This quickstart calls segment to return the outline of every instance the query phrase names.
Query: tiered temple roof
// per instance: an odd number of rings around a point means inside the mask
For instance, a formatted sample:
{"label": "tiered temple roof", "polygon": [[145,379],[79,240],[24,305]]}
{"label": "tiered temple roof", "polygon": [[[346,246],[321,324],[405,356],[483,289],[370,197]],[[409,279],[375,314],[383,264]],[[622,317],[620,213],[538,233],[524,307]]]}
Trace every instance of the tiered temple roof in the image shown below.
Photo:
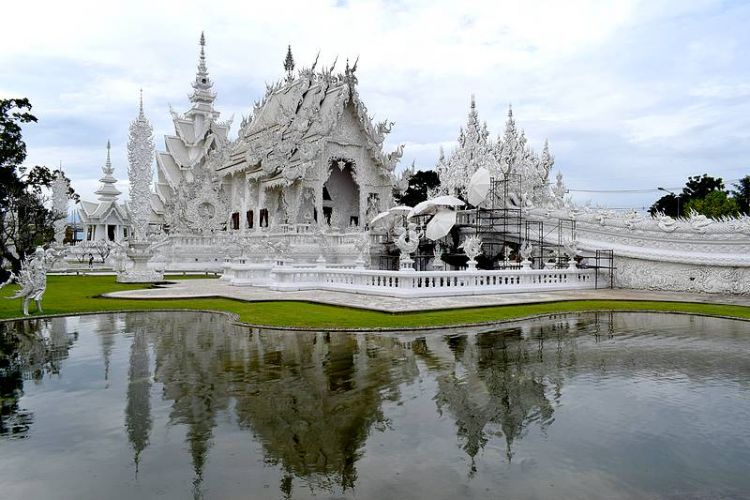
{"label": "tiered temple roof", "polygon": [[192,170],[197,166],[203,164],[211,149],[224,147],[232,121],[218,122],[220,114],[213,106],[216,96],[212,89],[213,85],[208,73],[205,56],[205,38],[202,32],[200,40],[200,55],[195,79],[192,84],[193,92],[189,97],[192,104],[190,109],[182,115],[170,109],[176,134],[164,136],[166,151],[159,151],[156,156],[158,171],[158,179],[156,185],[156,192],[162,204],[172,196],[174,191],[183,178],[183,173]]}
{"label": "tiered temple roof", "polygon": [[[294,75],[288,54],[285,63],[287,77],[272,85],[268,85],[264,98],[256,104],[250,118],[243,120],[237,145],[232,149],[228,161],[217,169],[220,174],[225,175],[240,171],[246,171],[249,178],[261,178],[269,180],[286,178],[290,180],[303,175],[304,164],[318,155],[324,145],[323,139],[342,141],[364,141],[364,146],[377,166],[386,174],[391,174],[401,154],[401,149],[388,155],[382,154],[382,144],[392,125],[387,120],[374,125],[356,91],[356,64],[352,67],[347,63],[344,73],[333,74],[334,65],[316,72],[317,59],[311,68],[305,68]],[[340,121],[348,119],[344,112],[349,107],[355,120],[362,133],[346,137],[333,137]]]}

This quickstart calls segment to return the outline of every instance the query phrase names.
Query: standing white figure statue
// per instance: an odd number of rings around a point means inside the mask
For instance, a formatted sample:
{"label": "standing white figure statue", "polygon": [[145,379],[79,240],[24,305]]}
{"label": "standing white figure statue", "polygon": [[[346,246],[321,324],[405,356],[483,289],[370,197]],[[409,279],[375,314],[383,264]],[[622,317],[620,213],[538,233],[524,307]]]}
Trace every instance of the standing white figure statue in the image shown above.
{"label": "standing white figure statue", "polygon": [[569,262],[568,269],[573,270],[577,269],[577,265],[575,259],[579,252],[576,241],[571,239],[566,239],[563,243],[563,249],[564,253],[568,256]]}
{"label": "standing white figure statue", "polygon": [[433,252],[433,259],[432,266],[433,270],[445,270],[445,262],[441,259],[444,252],[443,247],[439,243],[434,246]]}
{"label": "standing white figure statue", "polygon": [[476,258],[477,257],[482,254],[482,249],[483,241],[477,236],[470,236],[465,239],[459,248],[464,250],[464,252],[470,260],[467,263],[467,270],[475,272],[477,263]]}
{"label": "standing white figure statue", "polygon": [[403,226],[396,229],[397,240],[395,240],[395,244],[400,251],[399,262],[399,270],[413,270],[414,260],[409,256],[416,251],[419,245],[419,241],[423,233],[417,230],[417,225],[411,222],[405,227]]}
{"label": "standing white figure statue", "polygon": [[531,263],[530,258],[532,254],[533,250],[533,246],[525,240],[519,249],[519,253],[522,258],[522,262],[521,262],[523,270],[531,270]]}
{"label": "standing white figure statue", "polygon": [[368,259],[369,261],[370,239],[370,235],[369,231],[364,231],[359,238],[355,241],[354,246],[358,253],[358,256],[355,262],[357,269],[365,269],[365,265]]}
{"label": "standing white figure statue", "polygon": [[33,255],[27,256],[21,264],[21,270],[17,276],[12,273],[6,282],[0,284],[0,289],[6,285],[15,281],[20,285],[20,289],[12,296],[7,298],[12,299],[22,298],[22,311],[25,317],[29,315],[29,302],[33,299],[36,303],[38,312],[43,313],[41,305],[42,297],[46,290],[46,275],[48,266],[52,264],[55,259],[55,254],[52,250],[47,255],[42,247],[37,247]]}

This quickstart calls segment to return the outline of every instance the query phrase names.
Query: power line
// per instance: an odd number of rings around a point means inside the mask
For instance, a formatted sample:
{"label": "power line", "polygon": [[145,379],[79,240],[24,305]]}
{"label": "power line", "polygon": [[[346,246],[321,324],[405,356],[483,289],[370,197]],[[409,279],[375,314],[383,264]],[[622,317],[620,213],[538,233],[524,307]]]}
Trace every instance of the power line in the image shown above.
{"label": "power line", "polygon": [[[603,190],[597,189],[566,189],[570,192],[589,193],[621,194],[626,193],[650,193],[664,190],[658,188],[632,189]],[[721,180],[726,185],[740,181],[742,179],[731,179],[727,180]],[[680,190],[684,188],[684,186],[680,186],[678,187],[668,187],[663,189],[672,190]]]}

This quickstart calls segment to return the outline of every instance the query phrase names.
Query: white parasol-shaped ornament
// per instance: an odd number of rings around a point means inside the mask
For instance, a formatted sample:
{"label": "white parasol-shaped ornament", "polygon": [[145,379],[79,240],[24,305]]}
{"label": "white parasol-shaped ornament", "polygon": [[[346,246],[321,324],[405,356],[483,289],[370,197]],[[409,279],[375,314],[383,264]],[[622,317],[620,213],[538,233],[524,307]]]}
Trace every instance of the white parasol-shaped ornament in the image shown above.
{"label": "white parasol-shaped ornament", "polygon": [[464,206],[466,204],[457,197],[449,195],[443,195],[422,202],[416,205],[411,211],[408,216],[410,218],[416,216],[435,213],[442,207],[451,207],[456,208]]}
{"label": "white parasol-shaped ornament", "polygon": [[374,225],[379,222],[383,221],[393,215],[391,212],[387,211],[383,212],[381,212],[378,214],[370,221],[370,225]]}
{"label": "white parasol-shaped ornament", "polygon": [[405,206],[395,206],[387,211],[377,214],[370,222],[371,226],[375,224],[380,222],[384,223],[392,219],[397,216],[407,216],[411,211],[413,207]]}
{"label": "white parasol-shaped ornament", "polygon": [[455,210],[443,209],[438,210],[436,213],[427,224],[425,230],[425,236],[429,239],[434,241],[444,237],[448,234],[455,224],[457,219],[457,213]]}
{"label": "white parasol-shaped ornament", "polygon": [[489,172],[486,168],[481,167],[471,176],[467,189],[468,201],[471,206],[476,206],[482,203],[487,197],[490,190],[491,181]]}
{"label": "white parasol-shaped ornament", "polygon": [[401,205],[403,206],[396,206],[389,209],[388,211],[393,214],[400,215],[405,215],[409,213],[413,210],[413,208],[409,206]]}

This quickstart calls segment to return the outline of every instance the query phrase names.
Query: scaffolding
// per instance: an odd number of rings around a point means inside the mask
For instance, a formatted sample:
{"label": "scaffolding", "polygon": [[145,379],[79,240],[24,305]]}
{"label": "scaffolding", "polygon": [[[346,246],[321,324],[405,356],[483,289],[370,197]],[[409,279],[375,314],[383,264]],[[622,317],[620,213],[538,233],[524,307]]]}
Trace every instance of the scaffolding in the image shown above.
{"label": "scaffolding", "polygon": [[[564,243],[576,241],[576,222],[572,219],[558,219],[554,221],[530,220],[519,207],[508,206],[509,189],[507,180],[491,179],[490,189],[485,206],[459,211],[455,228],[458,239],[474,234],[482,239],[482,251],[488,260],[487,265],[493,269],[517,269],[521,267],[519,253],[521,245],[528,243],[534,248],[530,258],[533,268],[565,268],[570,261],[564,250]],[[612,288],[614,284],[614,258],[612,250],[597,250],[593,252],[580,251],[578,264],[580,268],[596,269],[596,288]],[[414,256],[416,270],[427,270],[433,255],[431,251],[435,243],[424,241]],[[398,269],[398,253],[391,241],[386,246],[390,251],[376,255],[380,269]],[[422,226],[426,223],[429,215],[415,217],[413,221]]]}
{"label": "scaffolding", "polygon": [[[564,250],[565,241],[576,242],[576,222],[572,219],[559,219],[553,221],[531,220],[524,216],[522,207],[508,206],[509,194],[508,180],[499,180],[492,178],[489,191],[486,206],[463,212],[464,227],[472,230],[482,239],[484,252],[490,259],[493,268],[507,268],[520,266],[517,262],[521,245],[528,243],[534,248],[530,259],[534,268],[565,267],[569,259]],[[612,250],[598,250],[594,252],[581,252],[579,266],[597,269],[596,278],[597,288],[614,286],[614,260]],[[510,260],[512,254],[516,259]]]}

